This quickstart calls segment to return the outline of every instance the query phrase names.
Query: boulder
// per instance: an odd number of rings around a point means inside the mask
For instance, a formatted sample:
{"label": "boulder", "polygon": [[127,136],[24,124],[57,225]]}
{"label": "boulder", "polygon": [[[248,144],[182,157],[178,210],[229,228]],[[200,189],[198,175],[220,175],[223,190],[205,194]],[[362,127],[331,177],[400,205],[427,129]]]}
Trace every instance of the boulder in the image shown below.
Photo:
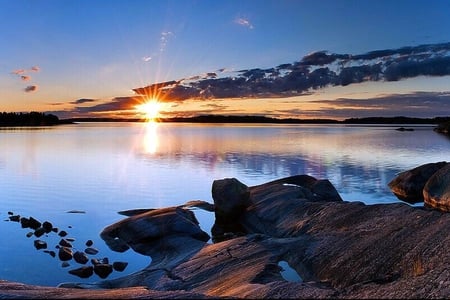
{"label": "boulder", "polygon": [[423,189],[426,183],[431,176],[437,171],[443,167],[448,164],[445,160],[441,162],[431,163],[424,164],[409,170],[401,172],[393,179],[388,183],[388,185],[392,192],[401,200],[410,203],[416,203],[424,201],[423,193]]}
{"label": "boulder", "polygon": [[434,173],[425,184],[423,191],[424,202],[426,206],[435,208],[442,211],[450,212],[450,162],[443,167]]}

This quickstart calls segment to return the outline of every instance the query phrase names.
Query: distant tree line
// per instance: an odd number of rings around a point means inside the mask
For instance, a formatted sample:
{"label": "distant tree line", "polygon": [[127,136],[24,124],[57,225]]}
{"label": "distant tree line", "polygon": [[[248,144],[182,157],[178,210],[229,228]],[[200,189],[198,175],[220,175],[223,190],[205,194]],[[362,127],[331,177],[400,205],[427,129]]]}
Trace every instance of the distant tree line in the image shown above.
{"label": "distant tree line", "polygon": [[14,112],[2,112],[0,115],[0,126],[47,126],[60,124],[60,121],[58,117],[54,115],[37,112],[22,113],[22,112],[18,113]]}

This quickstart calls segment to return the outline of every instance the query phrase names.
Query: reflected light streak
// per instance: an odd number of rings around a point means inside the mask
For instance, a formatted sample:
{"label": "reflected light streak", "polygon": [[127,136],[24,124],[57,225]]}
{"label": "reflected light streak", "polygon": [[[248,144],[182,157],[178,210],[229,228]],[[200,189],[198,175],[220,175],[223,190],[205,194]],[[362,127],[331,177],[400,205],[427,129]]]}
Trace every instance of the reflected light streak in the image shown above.
{"label": "reflected light streak", "polygon": [[145,123],[145,134],[143,137],[143,142],[142,140],[144,152],[147,154],[155,154],[157,151],[159,143],[158,130],[158,124],[156,121],[152,120]]}

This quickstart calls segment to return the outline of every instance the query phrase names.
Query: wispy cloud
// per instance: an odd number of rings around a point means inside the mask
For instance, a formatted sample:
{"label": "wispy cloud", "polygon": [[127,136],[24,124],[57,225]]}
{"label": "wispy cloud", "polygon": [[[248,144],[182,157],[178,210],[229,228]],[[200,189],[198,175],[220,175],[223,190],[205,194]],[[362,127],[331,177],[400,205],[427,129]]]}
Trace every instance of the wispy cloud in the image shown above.
{"label": "wispy cloud", "polygon": [[[23,81],[30,81],[32,76],[26,75],[26,73],[33,72],[39,72],[40,70],[39,66],[32,66],[31,68],[27,70],[25,69],[17,69],[11,72],[12,74],[16,75]],[[25,93],[26,92],[33,92],[37,91],[38,87],[37,85],[30,85],[24,88]]]}
{"label": "wispy cloud", "polygon": [[235,19],[234,22],[235,23],[242,26],[246,27],[250,29],[253,29],[254,27],[251,22],[247,19],[245,18],[239,17]]}

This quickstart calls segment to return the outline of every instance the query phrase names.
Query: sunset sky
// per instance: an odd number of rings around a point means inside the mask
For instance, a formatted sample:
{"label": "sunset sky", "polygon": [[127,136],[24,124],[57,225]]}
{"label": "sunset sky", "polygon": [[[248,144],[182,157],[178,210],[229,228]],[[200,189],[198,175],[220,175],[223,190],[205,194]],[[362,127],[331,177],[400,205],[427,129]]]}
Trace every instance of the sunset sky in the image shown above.
{"label": "sunset sky", "polygon": [[340,119],[352,117],[389,116],[433,117],[450,115],[450,1],[440,0],[293,0],[229,0],[225,1],[163,0],[0,0],[0,111],[36,111],[53,113],[61,118],[95,116],[136,117],[136,104],[142,104],[147,97],[157,97],[160,104],[160,117],[191,116],[200,114],[261,115],[283,118],[329,118]]}

